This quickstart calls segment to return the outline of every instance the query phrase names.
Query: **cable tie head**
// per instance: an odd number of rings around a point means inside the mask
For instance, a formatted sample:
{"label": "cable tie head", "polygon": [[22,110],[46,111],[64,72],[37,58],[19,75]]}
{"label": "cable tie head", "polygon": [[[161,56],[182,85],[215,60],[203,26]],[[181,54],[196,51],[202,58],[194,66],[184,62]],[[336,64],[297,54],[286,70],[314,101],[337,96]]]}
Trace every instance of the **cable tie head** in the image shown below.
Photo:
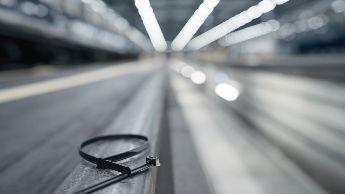
{"label": "cable tie head", "polygon": [[152,166],[158,166],[156,167],[160,166],[160,163],[158,157],[153,156],[150,156],[146,157],[146,164]]}

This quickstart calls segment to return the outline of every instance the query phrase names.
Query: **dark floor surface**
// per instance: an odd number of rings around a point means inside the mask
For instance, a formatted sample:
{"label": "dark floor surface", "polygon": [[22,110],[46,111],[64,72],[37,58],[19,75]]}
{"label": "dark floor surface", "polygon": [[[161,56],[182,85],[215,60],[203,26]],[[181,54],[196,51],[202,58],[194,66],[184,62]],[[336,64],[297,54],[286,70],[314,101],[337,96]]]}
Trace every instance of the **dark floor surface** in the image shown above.
{"label": "dark floor surface", "polygon": [[149,72],[134,72],[136,71],[122,74],[114,78],[77,87],[0,104],[0,127],[1,131],[0,142],[0,146],[2,150],[0,153],[0,193],[51,193],[64,179],[79,162],[80,159],[77,153],[77,146],[85,139],[101,132],[116,116],[136,92],[149,74]]}

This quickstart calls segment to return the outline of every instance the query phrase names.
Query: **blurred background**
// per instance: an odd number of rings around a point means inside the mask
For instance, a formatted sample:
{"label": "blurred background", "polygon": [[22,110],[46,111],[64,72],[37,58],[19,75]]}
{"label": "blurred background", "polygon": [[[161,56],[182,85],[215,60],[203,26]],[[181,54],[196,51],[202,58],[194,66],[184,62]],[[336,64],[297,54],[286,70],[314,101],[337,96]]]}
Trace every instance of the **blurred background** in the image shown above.
{"label": "blurred background", "polygon": [[[80,162],[76,148],[86,138],[109,133],[138,133],[147,135],[152,141],[152,152],[161,156],[163,166],[149,175],[133,179],[133,186],[113,187],[100,193],[184,193],[309,194],[345,194],[345,0],[129,0],[0,0],[0,148],[0,193],[72,193],[87,180],[100,180],[102,175],[93,173],[86,165]],[[101,149],[93,152],[105,154]],[[142,185],[151,185],[150,189]]]}

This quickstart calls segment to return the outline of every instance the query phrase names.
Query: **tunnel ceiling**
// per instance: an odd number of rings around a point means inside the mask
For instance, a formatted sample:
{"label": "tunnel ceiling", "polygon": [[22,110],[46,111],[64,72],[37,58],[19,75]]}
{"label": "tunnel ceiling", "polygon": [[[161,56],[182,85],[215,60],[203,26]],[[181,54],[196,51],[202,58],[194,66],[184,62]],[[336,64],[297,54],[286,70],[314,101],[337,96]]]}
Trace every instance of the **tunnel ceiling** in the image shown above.
{"label": "tunnel ceiling", "polygon": [[[165,37],[167,41],[172,41],[176,36],[194,12],[202,2],[202,0],[150,0],[152,6],[162,30]],[[198,33],[205,31],[227,19],[237,14],[253,5],[257,4],[260,0],[221,0],[220,2],[213,12],[208,18],[200,29]],[[134,26],[146,34],[146,32],[134,3],[134,0],[106,0],[107,4],[114,8],[118,13],[124,17]]]}
{"label": "tunnel ceiling", "polygon": [[[180,31],[194,12],[203,1],[204,0],[149,0],[165,37],[166,41],[172,41]],[[247,9],[252,6],[257,4],[261,0],[220,0],[219,4],[215,8],[211,15],[207,19],[196,34],[196,36],[210,29],[216,25]],[[145,34],[147,34],[141,19],[134,4],[134,0],[105,0],[105,2],[122,16],[127,19],[130,23]],[[266,14],[250,23],[249,25],[274,18],[278,18],[282,15],[288,14],[289,11],[298,9],[303,10],[313,1],[297,0],[292,0],[289,2],[279,7],[272,12]],[[320,0],[315,0],[314,3]]]}

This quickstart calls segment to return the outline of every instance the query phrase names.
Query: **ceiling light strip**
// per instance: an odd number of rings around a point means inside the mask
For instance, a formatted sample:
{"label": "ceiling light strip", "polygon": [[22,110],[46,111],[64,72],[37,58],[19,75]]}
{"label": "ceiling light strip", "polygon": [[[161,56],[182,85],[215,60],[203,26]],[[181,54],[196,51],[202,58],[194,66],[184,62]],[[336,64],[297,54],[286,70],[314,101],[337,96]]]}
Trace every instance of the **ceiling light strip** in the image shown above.
{"label": "ceiling light strip", "polygon": [[219,1],[220,0],[204,0],[203,2],[198,8],[187,22],[180,32],[173,41],[171,46],[173,50],[182,50],[188,43],[192,38],[194,35],[212,12],[214,8],[218,5]]}
{"label": "ceiling light strip", "polygon": [[153,47],[158,51],[165,51],[167,47],[167,44],[164,37],[160,27],[154,13],[149,1],[150,0],[135,0],[135,4],[142,19],[143,23],[152,43]]}
{"label": "ceiling light strip", "polygon": [[218,25],[206,32],[196,37],[189,42],[188,48],[196,50],[201,48],[211,43],[243,26],[248,23],[257,18],[258,18],[265,13],[269,12],[275,9],[276,5],[280,5],[285,3],[290,0],[261,0],[258,4],[253,6],[248,9]]}
{"label": "ceiling light strip", "polygon": [[223,38],[219,40],[219,43],[223,46],[229,46],[231,45],[240,43],[251,39],[266,35],[273,32],[277,31],[280,27],[280,23],[276,20],[270,20],[266,22],[251,26],[235,32],[233,32],[229,34]]}
{"label": "ceiling light strip", "polygon": [[[104,20],[106,23],[106,25],[108,25],[106,29],[110,30],[112,32],[116,32],[126,37],[131,41],[142,49],[146,51],[151,51],[152,47],[149,40],[147,36],[134,27],[130,26],[129,22],[121,16],[113,9],[108,6],[104,1],[100,0],[83,0],[81,1],[89,6],[90,6],[90,11],[95,12],[101,16]],[[113,40],[116,41],[118,40]]]}
{"label": "ceiling light strip", "polygon": [[145,35],[140,31],[136,28],[130,25],[128,21],[112,9],[108,8],[106,15],[106,17],[111,24],[115,27],[118,33],[126,37],[135,44],[145,51],[151,51],[152,49],[152,45],[151,47],[150,41],[146,35]]}

